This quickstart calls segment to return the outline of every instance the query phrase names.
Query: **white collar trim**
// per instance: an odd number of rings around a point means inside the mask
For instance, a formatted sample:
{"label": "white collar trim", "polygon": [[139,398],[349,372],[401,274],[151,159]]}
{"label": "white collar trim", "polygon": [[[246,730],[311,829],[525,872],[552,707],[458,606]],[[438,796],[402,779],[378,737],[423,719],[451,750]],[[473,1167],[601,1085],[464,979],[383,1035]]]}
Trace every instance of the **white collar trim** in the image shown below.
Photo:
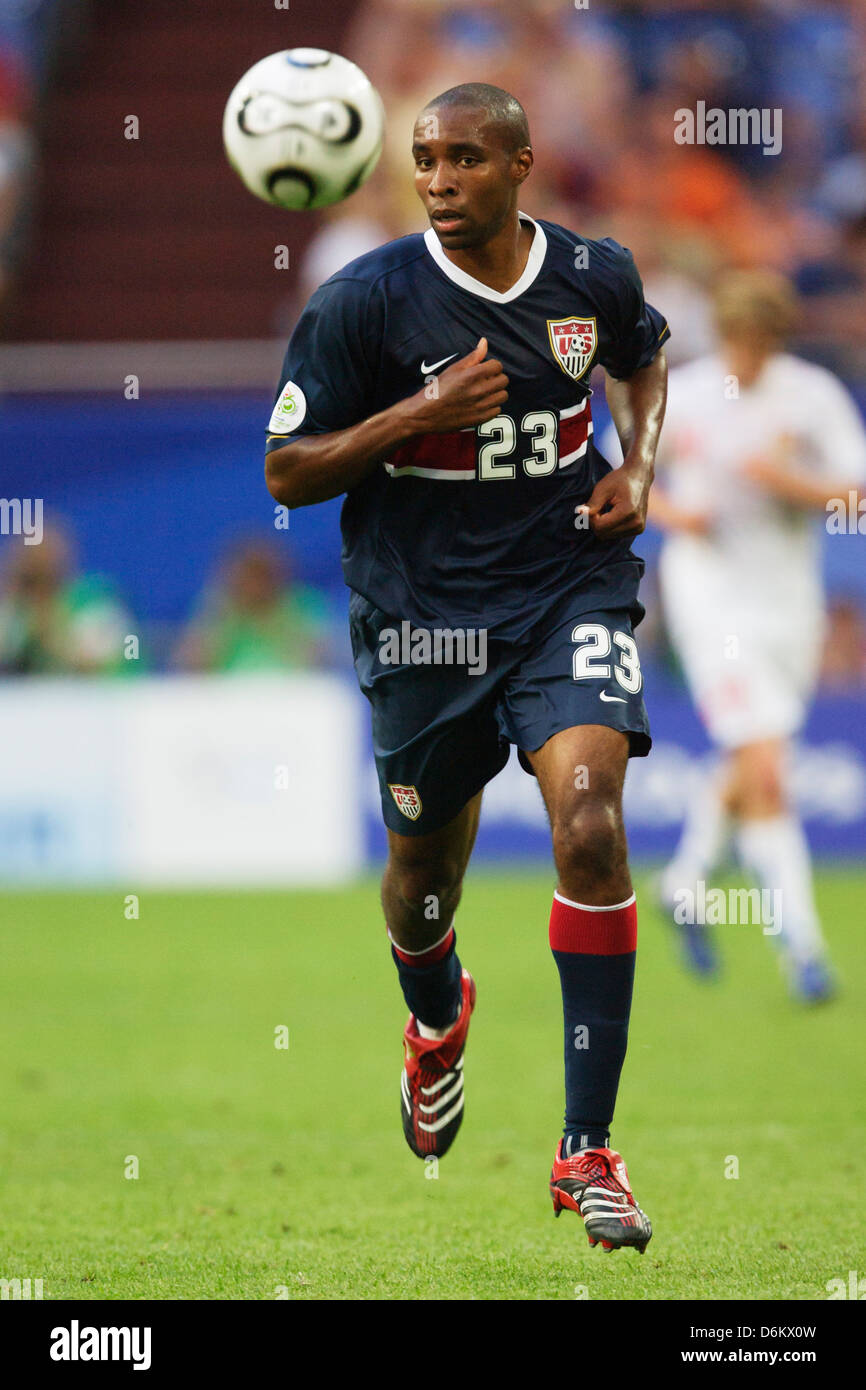
{"label": "white collar trim", "polygon": [[519,219],[535,227],[535,234],[524,271],[517,282],[505,292],[496,291],[458,267],[447,257],[434,229],[430,227],[424,235],[425,243],[429,252],[440,269],[459,287],[491,302],[505,304],[517,298],[533,284],[542,268],[547,250],[547,238],[541,226],[525,213],[519,212]]}

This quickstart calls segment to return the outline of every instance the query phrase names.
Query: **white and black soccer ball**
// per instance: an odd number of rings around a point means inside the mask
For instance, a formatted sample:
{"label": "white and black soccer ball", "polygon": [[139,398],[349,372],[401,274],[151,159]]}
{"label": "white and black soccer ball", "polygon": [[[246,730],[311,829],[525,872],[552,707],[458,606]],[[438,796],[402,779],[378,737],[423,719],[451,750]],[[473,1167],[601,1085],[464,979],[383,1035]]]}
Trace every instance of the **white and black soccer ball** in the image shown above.
{"label": "white and black soccer ball", "polygon": [[337,54],[314,48],[297,48],[274,53],[256,63],[236,85],[226,104],[222,136],[229,161],[249,191],[267,202],[293,210],[319,208],[335,204],[357,190],[372,173],[381,155],[384,133],[384,108],[379,94],[358,66]]}

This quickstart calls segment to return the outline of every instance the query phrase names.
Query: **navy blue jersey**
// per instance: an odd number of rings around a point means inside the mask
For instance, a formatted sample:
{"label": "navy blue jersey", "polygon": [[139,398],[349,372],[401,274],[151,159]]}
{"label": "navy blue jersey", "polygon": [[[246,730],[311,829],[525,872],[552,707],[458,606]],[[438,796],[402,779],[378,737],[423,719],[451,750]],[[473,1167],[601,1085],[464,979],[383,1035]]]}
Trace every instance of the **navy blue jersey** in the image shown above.
{"label": "navy blue jersey", "polygon": [[576,522],[576,511],[610,467],[593,445],[589,373],[598,362],[619,379],[649,363],[670,333],[662,316],[646,303],[631,253],[613,240],[590,241],[549,222],[537,222],[525,272],[508,292],[496,292],[448,262],[433,229],[389,243],[342,268],[313,294],[291,337],[268,434],[267,451],[283,447],[291,438],[346,428],[421,390],[448,365],[471,352],[483,336],[509,379],[508,400],[495,420],[458,432],[420,436],[398,448],[346,495],[341,515],[345,583],[380,609],[421,626],[482,627],[506,639],[519,639],[564,595],[577,589],[610,606],[632,594],[641,563],[631,553],[628,540],[602,540]]}

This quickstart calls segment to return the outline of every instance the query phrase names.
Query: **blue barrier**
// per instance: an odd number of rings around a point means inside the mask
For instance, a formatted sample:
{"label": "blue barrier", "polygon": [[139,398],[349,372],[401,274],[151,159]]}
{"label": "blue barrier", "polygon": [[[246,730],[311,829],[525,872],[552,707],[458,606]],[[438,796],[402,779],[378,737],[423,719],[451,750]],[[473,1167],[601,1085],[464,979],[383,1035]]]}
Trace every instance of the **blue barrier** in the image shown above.
{"label": "blue barrier", "polygon": [[[299,577],[328,591],[343,614],[347,598],[339,567],[339,500],[291,514],[289,532],[274,532],[274,505],[264,486],[262,442],[271,399],[266,393],[194,393],[179,395],[161,393],[132,402],[100,396],[10,397],[0,401],[1,495],[44,498],[46,521],[61,515],[77,539],[82,568],[110,575],[138,619],[177,624],[189,616],[204,582],[214,570],[226,546],[244,534],[277,535],[287,542]],[[820,853],[852,855],[866,851],[866,722],[863,698],[823,697],[814,705],[794,771],[811,841]],[[667,854],[676,840],[685,794],[709,749],[686,693],[666,676],[649,674],[646,694],[656,743],[652,758],[633,762],[627,788],[630,835],[636,854]],[[478,843],[478,855],[496,859],[549,854],[548,835],[536,785],[513,761],[488,792]],[[826,570],[830,587],[866,594],[861,536],[838,536],[824,544]],[[369,854],[380,858],[384,845],[374,776],[367,767],[366,836]],[[636,546],[652,566],[660,538],[649,530]],[[600,399],[596,409],[599,437],[607,419]]]}
{"label": "blue barrier", "polygon": [[[824,695],[815,702],[802,737],[793,750],[791,765],[792,784],[813,852],[828,857],[866,859],[866,704],[862,696]],[[646,696],[655,744],[649,757],[630,762],[625,791],[625,812],[631,852],[637,858],[669,857],[677,843],[688,798],[700,792],[700,783],[715,758],[686,692],[662,676],[655,677],[650,669],[647,673]],[[508,766],[486,789],[474,859],[497,861],[550,858],[550,834],[537,782],[522,770],[513,751]],[[370,861],[383,861],[386,849],[375,770],[369,738],[365,774],[365,843]]]}
{"label": "blue barrier", "polygon": [[[0,496],[44,498],[46,519],[64,517],[77,540],[82,567],[109,575],[137,618],[145,622],[178,623],[188,618],[202,586],[231,542],[246,534],[279,535],[286,543],[300,577],[338,597],[343,589],[340,567],[339,499],[292,513],[288,532],[274,532],[274,506],[263,480],[263,442],[271,401],[265,392],[158,394],[148,397],[146,390],[141,401],[124,401],[121,396],[0,397]],[[862,562],[862,537],[851,535],[825,538],[825,565],[829,586],[866,597],[866,566]],[[652,563],[661,538],[650,528],[635,547]],[[596,433],[600,439],[608,420],[603,401],[596,392]]]}

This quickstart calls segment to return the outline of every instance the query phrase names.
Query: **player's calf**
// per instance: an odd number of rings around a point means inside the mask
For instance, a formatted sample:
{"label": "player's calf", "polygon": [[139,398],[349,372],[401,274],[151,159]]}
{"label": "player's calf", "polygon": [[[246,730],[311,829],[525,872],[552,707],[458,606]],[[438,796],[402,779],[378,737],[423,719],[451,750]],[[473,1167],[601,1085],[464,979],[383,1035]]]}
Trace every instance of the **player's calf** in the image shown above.
{"label": "player's calf", "polygon": [[645,1245],[650,1233],[649,1224],[632,1200],[623,1161],[607,1147],[620,1075],[626,1051],[636,952],[637,912],[628,869],[626,841],[621,809],[621,795],[628,753],[628,738],[616,730],[591,725],[558,734],[532,758],[550,816],[559,882],[550,914],[549,943],[559,971],[563,1002],[566,1110],[564,1136],[555,1160],[550,1185],[556,1211],[569,1207],[584,1216],[592,1244],[598,1239],[610,1249],[622,1244]]}
{"label": "player's calf", "polygon": [[382,883],[382,901],[401,989],[411,1013],[404,1034],[404,1067],[401,1076],[401,1111],[405,1138],[415,1154],[442,1156],[449,1148],[463,1119],[463,1053],[476,987],[457,956],[453,917],[461,895],[463,877],[477,827],[481,796],[477,796],[448,826],[430,835],[411,837],[389,832],[390,855]]}
{"label": "player's calf", "polygon": [[454,912],[458,904],[462,888],[463,865],[454,857],[422,858],[396,854],[393,849],[382,881],[382,900],[394,960],[405,1001],[421,1029],[430,1029],[432,1035],[451,1026],[460,1010],[461,966],[456,953],[456,935],[453,928]]}
{"label": "player's calf", "polygon": [[447,826],[429,834],[410,836],[388,831],[389,855],[382,881],[382,903],[389,934],[396,945],[409,952],[428,951],[452,921],[461,896],[463,879],[474,842],[480,814],[481,796],[479,792]]}
{"label": "player's calf", "polygon": [[391,939],[406,950],[416,952],[428,950],[443,933],[443,925],[452,922],[462,893],[463,868],[461,864],[438,861],[405,863],[391,855],[387,863],[382,882],[382,905]]}

